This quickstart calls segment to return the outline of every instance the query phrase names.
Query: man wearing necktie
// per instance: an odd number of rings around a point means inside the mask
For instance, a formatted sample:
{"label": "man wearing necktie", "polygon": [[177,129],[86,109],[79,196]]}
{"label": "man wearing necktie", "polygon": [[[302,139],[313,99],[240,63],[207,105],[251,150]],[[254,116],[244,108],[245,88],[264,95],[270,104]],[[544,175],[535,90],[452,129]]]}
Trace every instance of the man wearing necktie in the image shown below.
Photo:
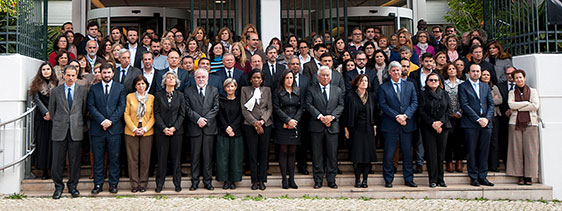
{"label": "man wearing necktie", "polygon": [[308,62],[303,65],[303,68],[302,73],[306,76],[312,81],[314,76],[317,72],[320,66],[321,66],[320,61],[322,55],[327,52],[327,46],[324,44],[315,44],[313,48],[313,53],[314,55],[312,59]]}
{"label": "man wearing necktie", "polygon": [[55,185],[54,199],[59,199],[62,195],[64,184],[62,179],[66,160],[66,155],[68,151],[69,169],[69,177],[67,185],[69,192],[74,197],[81,195],[77,189],[78,181],[80,177],[80,162],[81,140],[83,140],[84,120],[86,113],[86,107],[87,89],[75,83],[77,79],[77,69],[73,66],[66,66],[64,70],[64,75],[65,83],[53,89],[49,101],[49,112],[53,121],[52,134],[52,165],[51,172],[53,181]]}
{"label": "man wearing necktie", "polygon": [[[499,107],[502,115],[499,118],[499,123],[497,124],[499,128],[498,135],[498,148],[499,148],[497,157],[501,160],[507,160],[507,156],[508,138],[509,119],[511,115],[511,110],[508,104],[508,93],[515,88],[515,83],[514,79],[511,74],[516,69],[511,66],[506,68],[505,72],[507,80],[500,83],[497,86],[499,90],[502,97],[502,103]],[[493,171],[498,169],[491,166],[488,168]]]}
{"label": "man wearing necktie", "polygon": [[[223,55],[223,59],[224,69],[216,72],[216,75],[219,79],[221,85],[227,78],[231,78],[235,79],[238,84],[239,84],[237,89],[236,92],[238,94],[240,89],[244,83],[243,75],[244,75],[243,71],[234,67],[235,63],[235,59],[234,57],[231,53],[227,53]],[[219,90],[219,94],[223,95],[221,96],[226,96],[226,92],[223,91],[225,90]]]}
{"label": "man wearing necktie", "polygon": [[121,66],[115,68],[114,71],[115,72],[113,80],[114,81],[123,85],[127,94],[135,91],[132,83],[134,78],[137,77],[142,74],[141,70],[131,65],[130,64],[130,57],[131,55],[129,50],[127,49],[121,49],[118,55]]}
{"label": "man wearing necktie", "polygon": [[266,49],[266,53],[267,61],[264,66],[263,70],[263,74],[264,86],[271,87],[273,92],[273,87],[275,87],[279,80],[278,79],[278,73],[282,73],[285,69],[284,65],[277,63],[277,56],[278,58],[277,49],[273,46],[268,46]]}
{"label": "man wearing necktie", "polygon": [[459,85],[458,89],[459,101],[461,107],[463,111],[463,115],[461,119],[461,126],[465,131],[465,145],[467,152],[467,166],[468,174],[471,180],[471,185],[476,186],[482,185],[491,186],[495,185],[487,180],[489,148],[492,130],[492,121],[494,110],[494,105],[492,96],[489,85],[479,81],[481,74],[481,70],[480,66],[476,64],[472,64],[469,68],[469,80]]}

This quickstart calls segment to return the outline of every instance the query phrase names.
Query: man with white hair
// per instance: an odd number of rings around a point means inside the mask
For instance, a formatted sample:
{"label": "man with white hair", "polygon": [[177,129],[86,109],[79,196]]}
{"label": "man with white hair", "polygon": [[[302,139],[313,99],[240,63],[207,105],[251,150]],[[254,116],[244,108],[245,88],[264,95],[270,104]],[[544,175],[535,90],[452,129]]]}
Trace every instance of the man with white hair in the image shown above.
{"label": "man with white hair", "polygon": [[209,74],[207,70],[199,68],[195,72],[195,78],[196,86],[185,87],[184,93],[187,105],[186,118],[186,125],[187,133],[190,138],[191,150],[191,167],[192,185],[189,189],[193,191],[198,188],[200,172],[203,172],[203,179],[204,187],[209,190],[213,190],[212,181],[212,161],[214,149],[214,141],[215,137],[218,133],[216,122],[216,117],[219,107],[219,96],[218,89],[212,86],[208,86],[208,80]]}
{"label": "man with white hair", "polygon": [[132,84],[133,83],[133,79],[143,73],[142,72],[141,70],[137,68],[132,66],[130,63],[130,51],[127,49],[121,49],[118,54],[119,59],[120,63],[121,66],[114,69],[114,76],[113,80],[118,83],[123,84],[126,92],[126,94],[131,93],[135,91]]}
{"label": "man with white hair", "polygon": [[95,68],[93,68],[96,64],[100,64],[105,63],[105,60],[101,57],[97,57],[97,53],[99,48],[98,42],[95,40],[88,40],[86,44],[87,55],[86,58],[90,65],[91,73],[94,74],[93,69]]}
{"label": "man with white hair", "polygon": [[306,97],[306,110],[310,113],[311,117],[308,125],[311,139],[314,182],[314,189],[322,188],[324,173],[324,157],[326,157],[326,179],[330,188],[338,189],[335,179],[337,172],[337,156],[338,136],[340,128],[339,123],[339,119],[344,109],[344,91],[338,87],[330,84],[332,71],[326,66],[321,66],[317,73],[317,82],[310,87]]}

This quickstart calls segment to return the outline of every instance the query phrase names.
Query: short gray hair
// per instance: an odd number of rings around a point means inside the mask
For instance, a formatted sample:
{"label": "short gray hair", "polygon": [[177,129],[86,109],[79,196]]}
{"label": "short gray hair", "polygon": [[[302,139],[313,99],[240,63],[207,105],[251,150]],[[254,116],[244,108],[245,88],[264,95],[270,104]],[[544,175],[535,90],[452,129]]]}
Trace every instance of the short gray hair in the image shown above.
{"label": "short gray hair", "polygon": [[202,72],[206,74],[208,77],[209,75],[209,73],[206,69],[202,68],[198,68],[198,69],[194,71],[194,75],[198,74],[196,73],[198,72]]}
{"label": "short gray hair", "polygon": [[[166,86],[166,82],[165,84],[167,76],[171,74],[172,75],[174,76],[176,80],[176,84],[174,88],[176,89],[180,87],[181,82],[178,77],[178,76],[175,72],[170,70],[170,71],[167,72],[163,75],[161,85],[165,90]],[[184,70],[179,70],[178,68],[178,71],[182,71]]]}
{"label": "short gray hair", "polygon": [[392,69],[394,67],[402,68],[402,65],[397,61],[392,61],[391,63],[390,61],[389,68],[388,70]]}
{"label": "short gray hair", "polygon": [[268,51],[269,52],[271,50],[275,50],[277,54],[277,50],[274,46],[270,45],[266,48],[265,54],[266,52],[266,55]]}
{"label": "short gray hair", "polygon": [[125,48],[121,48],[123,49],[119,50],[118,55],[119,59],[121,57],[123,53],[129,53],[131,52],[127,49]]}
{"label": "short gray hair", "polygon": [[233,56],[233,58],[235,58],[233,54],[231,53],[226,53],[223,55],[223,59],[227,56]]}
{"label": "short gray hair", "polygon": [[410,47],[406,46],[401,46],[399,51],[400,53],[404,51],[408,51],[411,55],[412,52],[412,49]]}
{"label": "short gray hair", "polygon": [[234,84],[234,86],[238,87],[238,85],[235,79],[231,78],[227,78],[223,83],[223,88],[224,88],[230,84]]}
{"label": "short gray hair", "polygon": [[327,66],[322,66],[318,69],[317,74],[318,75],[319,75],[321,70],[328,70],[328,71],[331,77],[332,72],[331,74],[331,69]]}

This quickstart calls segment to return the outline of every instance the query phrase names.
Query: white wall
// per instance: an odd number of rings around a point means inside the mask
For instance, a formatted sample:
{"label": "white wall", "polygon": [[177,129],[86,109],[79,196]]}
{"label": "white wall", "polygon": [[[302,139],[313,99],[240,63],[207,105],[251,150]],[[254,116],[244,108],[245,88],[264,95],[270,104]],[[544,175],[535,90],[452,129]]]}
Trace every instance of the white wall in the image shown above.
{"label": "white wall", "polygon": [[63,23],[68,22],[72,22],[72,1],[66,0],[68,1],[49,1],[48,4],[48,25],[51,26],[62,26]]}
{"label": "white wall", "polygon": [[281,0],[261,0],[261,34],[260,34],[264,50],[267,46],[269,42],[272,38],[277,37],[281,40],[281,13],[279,8],[281,4]]}
{"label": "white wall", "polygon": [[542,183],[553,187],[553,199],[562,199],[562,179],[561,181],[562,169],[560,163],[562,159],[562,112],[560,112],[560,105],[562,105],[562,90],[560,87],[560,67],[562,67],[562,54],[534,54],[514,57],[513,62],[516,68],[525,70],[527,74],[527,83],[532,87],[537,88],[540,99],[540,107],[538,112],[544,123],[543,127],[539,131],[539,135],[541,139],[540,154],[540,179]]}
{"label": "white wall", "polygon": [[[4,122],[17,117],[25,111],[27,96],[27,92],[30,82],[35,75],[42,61],[24,56],[20,55],[8,55],[6,56],[0,56],[0,86],[0,90],[4,90],[0,94],[0,122]],[[20,135],[22,130],[21,125],[14,127],[12,124],[6,128],[0,140],[0,147],[4,148],[2,153],[0,153],[0,166],[10,163],[20,158],[23,154],[23,141]],[[16,192],[20,192],[20,186],[24,175],[24,171],[23,165],[16,165],[16,166],[0,172],[0,194],[7,194]]]}

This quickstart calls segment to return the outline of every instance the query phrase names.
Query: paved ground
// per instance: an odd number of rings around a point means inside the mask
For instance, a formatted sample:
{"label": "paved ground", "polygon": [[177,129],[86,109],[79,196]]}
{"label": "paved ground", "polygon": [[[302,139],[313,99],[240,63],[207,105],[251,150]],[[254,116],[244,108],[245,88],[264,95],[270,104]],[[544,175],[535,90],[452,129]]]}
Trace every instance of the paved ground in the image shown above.
{"label": "paved ground", "polygon": [[157,197],[141,197],[137,198],[127,197],[105,198],[63,198],[59,200],[53,200],[49,198],[33,198],[17,200],[9,199],[0,200],[0,210],[18,211],[23,210],[144,210],[254,210],[352,210],[475,210],[562,210],[562,202],[533,201],[512,201],[470,200],[457,200],[435,199],[430,200],[418,199],[396,199],[392,200],[382,199],[323,199],[304,197],[292,199],[282,198],[237,198],[233,199],[226,196],[222,198],[169,198],[165,196]]}

